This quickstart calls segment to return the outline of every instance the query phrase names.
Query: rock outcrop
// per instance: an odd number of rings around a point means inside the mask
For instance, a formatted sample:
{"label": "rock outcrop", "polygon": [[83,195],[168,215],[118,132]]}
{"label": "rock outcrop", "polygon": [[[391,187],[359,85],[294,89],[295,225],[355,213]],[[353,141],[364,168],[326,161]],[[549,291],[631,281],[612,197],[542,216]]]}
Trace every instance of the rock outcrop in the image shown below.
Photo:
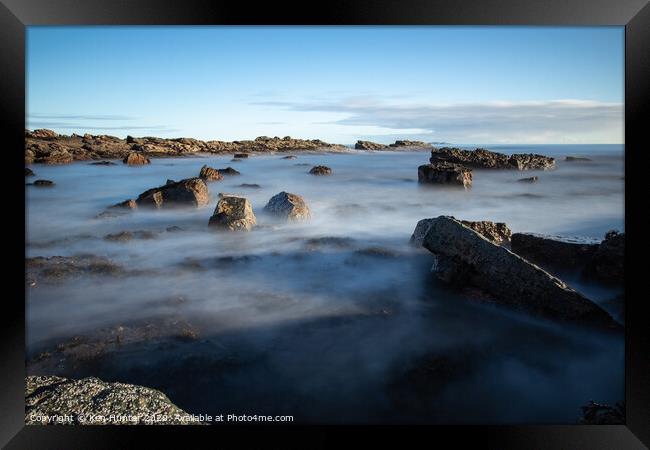
{"label": "rock outcrop", "polygon": [[607,283],[615,283],[620,284],[624,282],[625,234],[615,231],[611,231],[606,234],[604,239],[594,254],[585,271],[587,275],[600,281]]}
{"label": "rock outcrop", "polygon": [[136,202],[139,207],[148,207],[163,208],[188,206],[201,207],[207,205],[210,199],[208,188],[204,181],[200,178],[188,178],[172,184],[168,184],[147,190],[138,196]]}
{"label": "rock outcrop", "polygon": [[516,154],[508,155],[483,149],[465,150],[457,148],[445,147],[441,148],[434,148],[431,152],[430,162],[433,164],[442,163],[450,163],[478,169],[514,169],[523,170],[540,169],[544,170],[551,169],[555,166],[555,161],[553,158],[535,154]]}
{"label": "rock outcrop", "polygon": [[422,141],[400,140],[397,140],[393,143],[388,145],[390,146],[388,147],[397,148],[401,147],[420,148],[430,148],[431,146],[432,145]]}
{"label": "rock outcrop", "polygon": [[385,149],[389,147],[386,145],[373,142],[369,141],[359,140],[355,143],[355,149],[360,150],[376,150]]}
{"label": "rock outcrop", "polygon": [[123,159],[123,163],[130,165],[141,165],[150,164],[150,159],[143,155],[143,154],[136,152],[131,152]]}
{"label": "rock outcrop", "polygon": [[200,170],[199,177],[204,180],[209,181],[218,181],[224,178],[222,174],[219,170],[212,168],[206,165],[203,165]]}
{"label": "rock outcrop", "polygon": [[512,235],[511,248],[513,252],[526,259],[547,269],[582,270],[594,256],[599,246],[599,242],[590,239],[560,236],[553,236],[530,233],[516,233]]}
{"label": "rock outcrop", "polygon": [[617,329],[621,327],[608,313],[560,280],[502,246],[497,245],[452,217],[441,216],[432,220],[423,241],[423,246],[437,256],[432,271],[438,278],[446,282],[477,286],[492,296],[498,303],[536,315],[556,320],[577,322],[587,325]]}
{"label": "rock outcrop", "polygon": [[331,175],[332,173],[332,169],[326,166],[320,165],[316,166],[315,166],[310,169],[309,173],[313,175],[321,176],[326,175]]}
{"label": "rock outcrop", "polygon": [[52,425],[56,424],[81,425],[95,425],[176,424],[200,424],[198,418],[187,413],[175,405],[160,391],[136,385],[121,383],[108,383],[92,377],[75,380],[54,376],[27,376],[25,382],[25,423],[29,425]]}
{"label": "rock outcrop", "polygon": [[[473,221],[459,220],[462,224],[477,232],[487,239],[498,245],[506,245],[510,244],[512,233],[507,224],[503,222],[481,221]],[[421,248],[425,237],[434,218],[429,218],[418,221],[415,229],[410,239],[410,244]]]}
{"label": "rock outcrop", "polygon": [[234,231],[250,231],[256,224],[256,219],[250,202],[245,197],[229,194],[224,194],[220,193],[218,202],[211,218],[210,218],[208,226],[212,228]]}
{"label": "rock outcrop", "polygon": [[426,184],[440,184],[461,186],[468,189],[472,184],[472,170],[457,164],[440,163],[430,164],[422,165],[418,167],[418,182]]}
{"label": "rock outcrop", "polygon": [[277,217],[287,220],[298,221],[308,219],[311,217],[309,208],[302,196],[285,192],[283,191],[271,198],[263,210]]}

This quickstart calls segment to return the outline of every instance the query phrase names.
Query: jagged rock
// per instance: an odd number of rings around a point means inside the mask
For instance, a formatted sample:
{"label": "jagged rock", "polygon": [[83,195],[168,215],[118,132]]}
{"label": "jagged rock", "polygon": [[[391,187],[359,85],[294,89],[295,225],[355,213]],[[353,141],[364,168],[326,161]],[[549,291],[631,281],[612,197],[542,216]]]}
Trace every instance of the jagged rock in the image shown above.
{"label": "jagged rock", "polygon": [[35,173],[29,168],[25,168],[25,177],[34,176],[35,176]]}
{"label": "jagged rock", "polygon": [[578,322],[589,325],[620,329],[620,327],[608,313],[560,280],[503,247],[495,244],[452,217],[440,216],[431,221],[422,245],[437,257],[431,271],[441,280],[465,286],[470,285],[477,286],[491,295],[498,303],[536,315],[557,320]]}
{"label": "jagged rock", "polygon": [[136,209],[137,207],[137,203],[134,199],[129,199],[122,202],[115,204],[110,207],[112,209]]}
{"label": "jagged rock", "polygon": [[184,206],[190,206],[201,207],[208,204],[210,198],[207,186],[201,178],[188,178],[172,184],[168,184],[155,188],[150,189],[139,195],[136,201],[139,207],[149,207],[162,208]]}
{"label": "jagged rock", "polygon": [[[200,424],[198,418],[187,413],[176,406],[160,391],[136,385],[121,383],[107,383],[93,377],[73,380],[55,376],[28,376],[25,380],[25,423],[29,425],[70,424],[102,425],[111,424],[117,425],[140,424]],[[48,422],[48,419],[57,420],[53,422]]]}
{"label": "jagged rock", "polygon": [[309,173],[315,175],[319,176],[326,175],[331,175],[332,173],[332,169],[326,166],[318,165],[319,166],[315,166],[310,169]]}
{"label": "jagged rock", "polygon": [[135,152],[131,152],[123,159],[123,163],[130,165],[141,165],[150,164],[150,160],[147,157],[140,153]]}
{"label": "jagged rock", "polygon": [[[459,220],[462,224],[477,232],[489,240],[498,245],[506,245],[510,243],[512,233],[507,224],[502,222],[482,221],[473,221]],[[410,239],[410,244],[420,248],[432,221],[437,220],[433,218],[419,220]]]}
{"label": "jagged rock", "polygon": [[228,167],[224,169],[218,169],[218,172],[222,175],[230,175],[228,176],[236,175],[240,175],[240,172],[236,170],[231,167]]}
{"label": "jagged rock", "polygon": [[623,283],[624,279],[625,234],[614,231],[608,232],[593,256],[586,269],[586,274],[591,277],[603,282],[610,283]]}
{"label": "jagged rock", "polygon": [[462,186],[466,188],[470,187],[472,183],[472,170],[457,164],[440,163],[430,164],[418,166],[418,183],[435,184],[448,184]]}
{"label": "jagged rock", "polygon": [[369,141],[358,140],[355,145],[355,149],[360,150],[373,150],[384,149],[388,147],[386,145],[373,142]]}
{"label": "jagged rock", "polygon": [[212,216],[209,221],[209,227],[234,231],[250,231],[256,224],[256,219],[250,202],[244,197],[228,194],[221,194],[220,192],[219,197],[220,197]]}
{"label": "jagged rock", "polygon": [[426,148],[431,147],[431,145],[422,141],[399,140],[396,140],[394,144],[389,144],[389,147],[407,147]]}
{"label": "jagged rock", "polygon": [[219,170],[210,167],[206,165],[203,165],[200,170],[199,177],[207,181],[216,181],[221,180],[224,178],[222,174]]}
{"label": "jagged rock", "polygon": [[511,250],[520,256],[534,263],[551,270],[556,269],[582,270],[594,256],[599,246],[599,242],[590,239],[561,236],[553,236],[528,233],[514,233],[511,240]]}
{"label": "jagged rock", "polygon": [[593,161],[589,158],[583,157],[581,157],[568,156],[564,158],[566,162],[588,162]]}
{"label": "jagged rock", "polygon": [[249,157],[249,154],[247,153],[236,153],[235,155],[234,153],[234,158],[239,159],[244,159]]}
{"label": "jagged rock", "polygon": [[285,219],[297,221],[307,219],[311,217],[309,208],[301,196],[283,191],[271,198],[263,210],[275,216]]}
{"label": "jagged rock", "polygon": [[486,169],[517,169],[521,170],[540,169],[544,170],[553,168],[555,164],[554,159],[546,156],[534,154],[514,154],[509,156],[505,154],[494,152],[485,149],[463,150],[458,148],[444,147],[437,149],[432,149],[430,161],[432,164],[441,163],[446,163],[459,164],[468,167]]}
{"label": "jagged rock", "polygon": [[45,179],[40,179],[36,180],[32,183],[34,186],[45,187],[51,187],[55,185],[55,184],[53,181]]}
{"label": "jagged rock", "polygon": [[532,176],[534,177],[530,177],[522,178],[517,180],[518,182],[535,183],[539,180],[539,177],[537,176]]}

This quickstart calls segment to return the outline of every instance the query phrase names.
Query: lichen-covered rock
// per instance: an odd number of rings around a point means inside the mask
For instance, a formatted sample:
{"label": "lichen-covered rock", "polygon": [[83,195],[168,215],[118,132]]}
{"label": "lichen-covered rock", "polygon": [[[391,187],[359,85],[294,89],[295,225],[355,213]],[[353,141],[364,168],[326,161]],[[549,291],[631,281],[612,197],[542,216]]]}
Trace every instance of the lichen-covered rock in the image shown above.
{"label": "lichen-covered rock", "polygon": [[549,270],[559,269],[574,270],[582,270],[594,256],[599,246],[599,242],[591,239],[563,236],[554,236],[529,233],[514,233],[511,240],[511,250],[520,256]]}
{"label": "lichen-covered rock", "polygon": [[200,170],[199,177],[207,181],[216,181],[221,180],[224,178],[220,171],[216,169],[210,167],[206,165],[203,165]]}
{"label": "lichen-covered rock", "polygon": [[309,219],[311,216],[309,208],[302,196],[296,194],[288,193],[283,191],[271,198],[263,210],[275,216],[294,221]]}
{"label": "lichen-covered rock", "polygon": [[[512,233],[507,224],[502,222],[482,221],[473,221],[459,220],[463,225],[467,226],[480,234],[484,237],[498,245],[506,245],[510,243]],[[410,240],[410,244],[421,248],[425,236],[429,229],[431,223],[436,218],[423,219],[418,222]]]}
{"label": "lichen-covered rock", "polygon": [[316,166],[315,166],[310,169],[309,173],[313,175],[321,176],[326,175],[331,175],[332,173],[332,169],[326,166],[320,165]]}
{"label": "lichen-covered rock", "polygon": [[386,145],[373,142],[370,141],[358,140],[355,145],[355,149],[360,150],[375,150],[384,149],[388,147]]}
{"label": "lichen-covered rock", "polygon": [[461,186],[467,188],[471,186],[472,182],[472,170],[468,168],[455,164],[439,163],[429,164],[418,166],[418,182],[426,184],[440,184]]}
{"label": "lichen-covered rock", "polygon": [[149,207],[162,208],[188,206],[201,207],[207,205],[210,199],[208,188],[204,181],[200,178],[189,178],[172,184],[168,184],[155,188],[149,189],[138,196],[136,202],[139,207]]}
{"label": "lichen-covered rock", "polygon": [[220,194],[218,202],[212,216],[209,221],[208,227],[233,231],[250,231],[256,224],[256,219],[250,202],[245,197],[229,194]]}
{"label": "lichen-covered rock", "polygon": [[123,163],[130,165],[141,165],[150,164],[150,160],[144,155],[140,153],[136,152],[131,152],[123,159]]}
{"label": "lichen-covered rock", "polygon": [[160,391],[140,386],[122,383],[107,383],[93,377],[73,380],[55,376],[27,376],[25,382],[25,424],[32,425],[65,424],[98,425],[112,424],[116,425],[143,424],[201,424],[196,417],[191,415],[176,406]]}
{"label": "lichen-covered rock", "polygon": [[441,280],[465,286],[476,286],[493,296],[498,303],[547,318],[564,321],[572,321],[593,326],[620,329],[620,325],[603,309],[558,279],[505,248],[497,245],[452,217],[440,216],[431,221],[422,245],[437,257],[431,271]]}
{"label": "lichen-covered rock", "polygon": [[540,169],[544,170],[553,168],[555,164],[554,159],[546,156],[534,154],[518,154],[508,155],[483,149],[465,150],[457,148],[445,147],[441,148],[434,148],[431,152],[430,162],[433,164],[440,163],[446,163],[459,164],[468,167],[484,169],[517,169],[521,170]]}

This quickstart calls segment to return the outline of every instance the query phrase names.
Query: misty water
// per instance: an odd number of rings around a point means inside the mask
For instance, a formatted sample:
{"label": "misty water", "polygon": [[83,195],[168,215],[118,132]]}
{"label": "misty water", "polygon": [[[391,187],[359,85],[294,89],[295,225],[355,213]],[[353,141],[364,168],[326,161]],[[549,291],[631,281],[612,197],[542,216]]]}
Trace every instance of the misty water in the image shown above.
{"label": "misty water", "polygon": [[[160,389],[178,406],[193,413],[291,414],[296,422],[575,423],[581,415],[580,407],[590,400],[613,404],[624,399],[624,336],[538,319],[472,299],[472,295],[445,287],[429,275],[432,257],[426,250],[409,247],[409,239],[418,219],[450,214],[460,219],[504,221],[515,232],[531,232],[602,238],[609,229],[624,229],[624,163],[622,146],[492,146],[495,151],[541,153],[558,158],[555,171],[475,171],[471,190],[418,185],[417,166],[428,162],[428,152],[364,152],[344,154],[298,154],[293,160],[277,155],[254,156],[234,163],[229,156],[158,159],[143,167],[89,165],[86,161],[60,166],[32,165],[37,177],[55,181],[54,188],[27,187],[27,257],[90,254],[106,257],[125,268],[128,276],[88,276],[27,288],[28,372],[128,382]],[[233,167],[242,173],[208,185],[212,199],[208,208],[136,212],[113,218],[96,218],[106,207],[171,180],[196,176],[204,163],[216,168]],[[91,363],[39,365],[34,356],[76,336],[91,336],[100,330],[159,320],[180,320],[197,330],[192,339],[179,339],[173,326],[163,325],[154,337],[114,346]],[[250,233],[209,232],[207,224],[220,192],[246,195],[251,201],[259,226]],[[269,198],[283,190],[304,196],[313,218],[305,223],[279,223],[262,212]],[[563,279],[622,320],[621,313],[610,301],[621,292],[566,274]],[[118,242],[104,240],[105,235],[129,230],[153,230],[154,238]],[[331,166],[334,175],[318,177],[307,174],[311,165]],[[589,157],[589,162],[564,162],[566,155]],[[517,179],[537,175],[538,183],[520,183]],[[239,187],[242,183],[259,184],[259,189]]]}

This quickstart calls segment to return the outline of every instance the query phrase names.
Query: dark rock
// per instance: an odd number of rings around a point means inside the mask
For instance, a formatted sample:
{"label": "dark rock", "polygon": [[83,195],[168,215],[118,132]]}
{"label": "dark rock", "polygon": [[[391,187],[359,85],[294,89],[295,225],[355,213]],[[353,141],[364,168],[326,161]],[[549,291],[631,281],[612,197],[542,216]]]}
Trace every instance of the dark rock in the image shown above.
{"label": "dark rock", "polygon": [[262,187],[258,184],[255,184],[243,183],[238,186],[244,188],[256,189],[260,189]]}
{"label": "dark rock", "polygon": [[247,153],[236,153],[235,155],[234,153],[234,158],[239,159],[244,159],[249,157],[249,154]]}
{"label": "dark rock", "polygon": [[517,169],[521,170],[540,169],[550,169],[554,167],[555,163],[554,159],[546,156],[534,154],[514,154],[509,156],[501,153],[489,151],[485,149],[465,150],[457,148],[444,147],[438,149],[434,148],[431,152],[430,162],[433,164],[440,163],[447,163],[458,164],[469,167],[484,169]]}
{"label": "dark rock", "polygon": [[96,161],[98,162],[93,162],[89,164],[92,165],[101,165],[106,166],[117,165],[117,164],[111,161]]}
{"label": "dark rock", "polygon": [[199,177],[207,181],[218,181],[224,179],[222,174],[219,170],[203,165],[200,170]]}
{"label": "dark rock", "polygon": [[588,404],[581,407],[583,414],[583,418],[579,421],[581,424],[598,425],[621,425],[626,423],[625,406],[625,402],[619,402],[613,407],[609,405],[597,403],[592,400],[590,400]]}
{"label": "dark rock", "polygon": [[207,205],[210,199],[208,188],[204,181],[200,178],[189,178],[172,184],[168,184],[155,188],[150,189],[139,195],[136,201],[139,207],[145,206],[150,207],[161,208],[185,206],[192,206],[199,207]]}
{"label": "dark rock", "polygon": [[93,255],[81,255],[69,257],[60,256],[44,257],[35,257],[26,259],[26,268],[28,284],[32,286],[36,285],[40,280],[51,282],[60,281],[69,278],[74,278],[85,275],[107,275],[114,276],[126,273],[123,268],[106,258]]}
{"label": "dark rock", "polygon": [[538,176],[534,176],[532,177],[522,178],[517,180],[518,182],[535,183],[539,180],[539,178]]}
{"label": "dark rock", "polygon": [[396,140],[394,144],[389,144],[389,147],[405,147],[426,148],[431,147],[431,145],[422,141],[399,140]]}
{"label": "dark rock", "polygon": [[309,207],[307,205],[302,196],[296,194],[288,193],[283,191],[271,198],[263,210],[277,217],[280,217],[286,220],[298,221],[311,218]]}
{"label": "dark rock", "polygon": [[[25,380],[25,423],[29,425],[50,425],[55,424],[80,425],[98,425],[175,424],[200,424],[196,417],[190,415],[176,406],[160,391],[136,385],[121,383],[107,383],[95,378],[85,378],[78,380],[72,380],[56,376],[28,376]],[[48,422],[48,418],[61,418],[60,422]],[[119,419],[123,417],[128,418],[128,422]]]}
{"label": "dark rock", "polygon": [[465,286],[470,285],[477,286],[494,296],[498,303],[544,317],[557,320],[578,322],[589,325],[620,329],[620,325],[605,311],[597,305],[553,276],[503,247],[493,243],[475,231],[451,217],[441,216],[431,221],[422,245],[437,257],[431,271],[443,281]]}
{"label": "dark rock", "polygon": [[53,181],[44,179],[38,179],[33,182],[33,185],[36,186],[47,187],[51,187],[55,185],[55,184]]}
{"label": "dark rock", "polygon": [[137,230],[139,231],[124,231],[114,234],[108,234],[103,238],[108,241],[122,242],[126,242],[135,239],[142,239],[146,240],[155,238],[155,233],[150,231],[143,230],[143,231]]}
{"label": "dark rock", "polygon": [[130,165],[143,165],[150,164],[150,160],[144,155],[140,153],[136,152],[131,152],[123,159],[123,163]]}
{"label": "dark rock", "polygon": [[228,194],[219,194],[219,200],[214,211],[212,216],[209,221],[209,227],[233,231],[250,231],[256,224],[256,219],[250,202],[244,197]]}
{"label": "dark rock", "polygon": [[172,179],[167,179],[166,181],[166,185],[176,184],[174,183],[178,182]]}
{"label": "dark rock", "polygon": [[178,226],[169,226],[171,227],[167,227],[166,230],[168,232],[176,232],[183,231],[183,228],[182,228]]}
{"label": "dark rock", "polygon": [[558,236],[552,236],[529,233],[516,233],[512,235],[511,246],[511,250],[515,253],[529,261],[551,270],[555,269],[582,270],[594,256],[598,249],[599,243],[589,239]]}
{"label": "dark rock", "polygon": [[369,141],[358,140],[355,145],[355,149],[360,150],[373,150],[384,149],[388,147],[386,145],[373,142]]}
{"label": "dark rock", "polygon": [[307,239],[305,242],[306,247],[310,250],[315,250],[320,248],[324,246],[327,247],[332,247],[336,248],[343,249],[351,248],[354,244],[354,239],[346,237],[330,236],[323,236],[325,237],[311,238]]}
{"label": "dark rock", "polygon": [[466,188],[470,187],[472,183],[472,170],[457,164],[438,163],[432,164],[422,165],[418,167],[418,179],[419,183],[432,184],[436,184],[457,185]]}
{"label": "dark rock", "polygon": [[568,156],[564,158],[566,162],[588,162],[592,161],[591,159],[584,157],[580,157]]}
{"label": "dark rock", "polygon": [[288,155],[281,158],[282,159],[288,159],[286,160],[292,159],[294,159],[298,158],[294,155]]}
{"label": "dark rock", "polygon": [[[483,221],[472,221],[460,220],[460,223],[470,228],[497,245],[509,245],[512,234],[506,223],[501,222]],[[410,239],[410,244],[420,248],[432,222],[435,218],[419,220]]]}
{"label": "dark rock", "polygon": [[310,169],[309,173],[315,175],[319,176],[326,175],[331,175],[332,173],[332,169],[326,166],[318,165],[319,166],[315,166]]}
{"label": "dark rock", "polygon": [[231,167],[228,167],[224,169],[218,169],[218,172],[222,175],[230,175],[228,176],[236,175],[240,175],[240,172],[236,170]]}
{"label": "dark rock", "polygon": [[35,176],[35,174],[31,169],[26,167],[25,170],[25,177],[34,176]]}
{"label": "dark rock", "polygon": [[605,283],[610,283],[619,284],[624,282],[625,234],[615,231],[611,231],[606,234],[604,239],[594,254],[585,271],[587,276]]}

